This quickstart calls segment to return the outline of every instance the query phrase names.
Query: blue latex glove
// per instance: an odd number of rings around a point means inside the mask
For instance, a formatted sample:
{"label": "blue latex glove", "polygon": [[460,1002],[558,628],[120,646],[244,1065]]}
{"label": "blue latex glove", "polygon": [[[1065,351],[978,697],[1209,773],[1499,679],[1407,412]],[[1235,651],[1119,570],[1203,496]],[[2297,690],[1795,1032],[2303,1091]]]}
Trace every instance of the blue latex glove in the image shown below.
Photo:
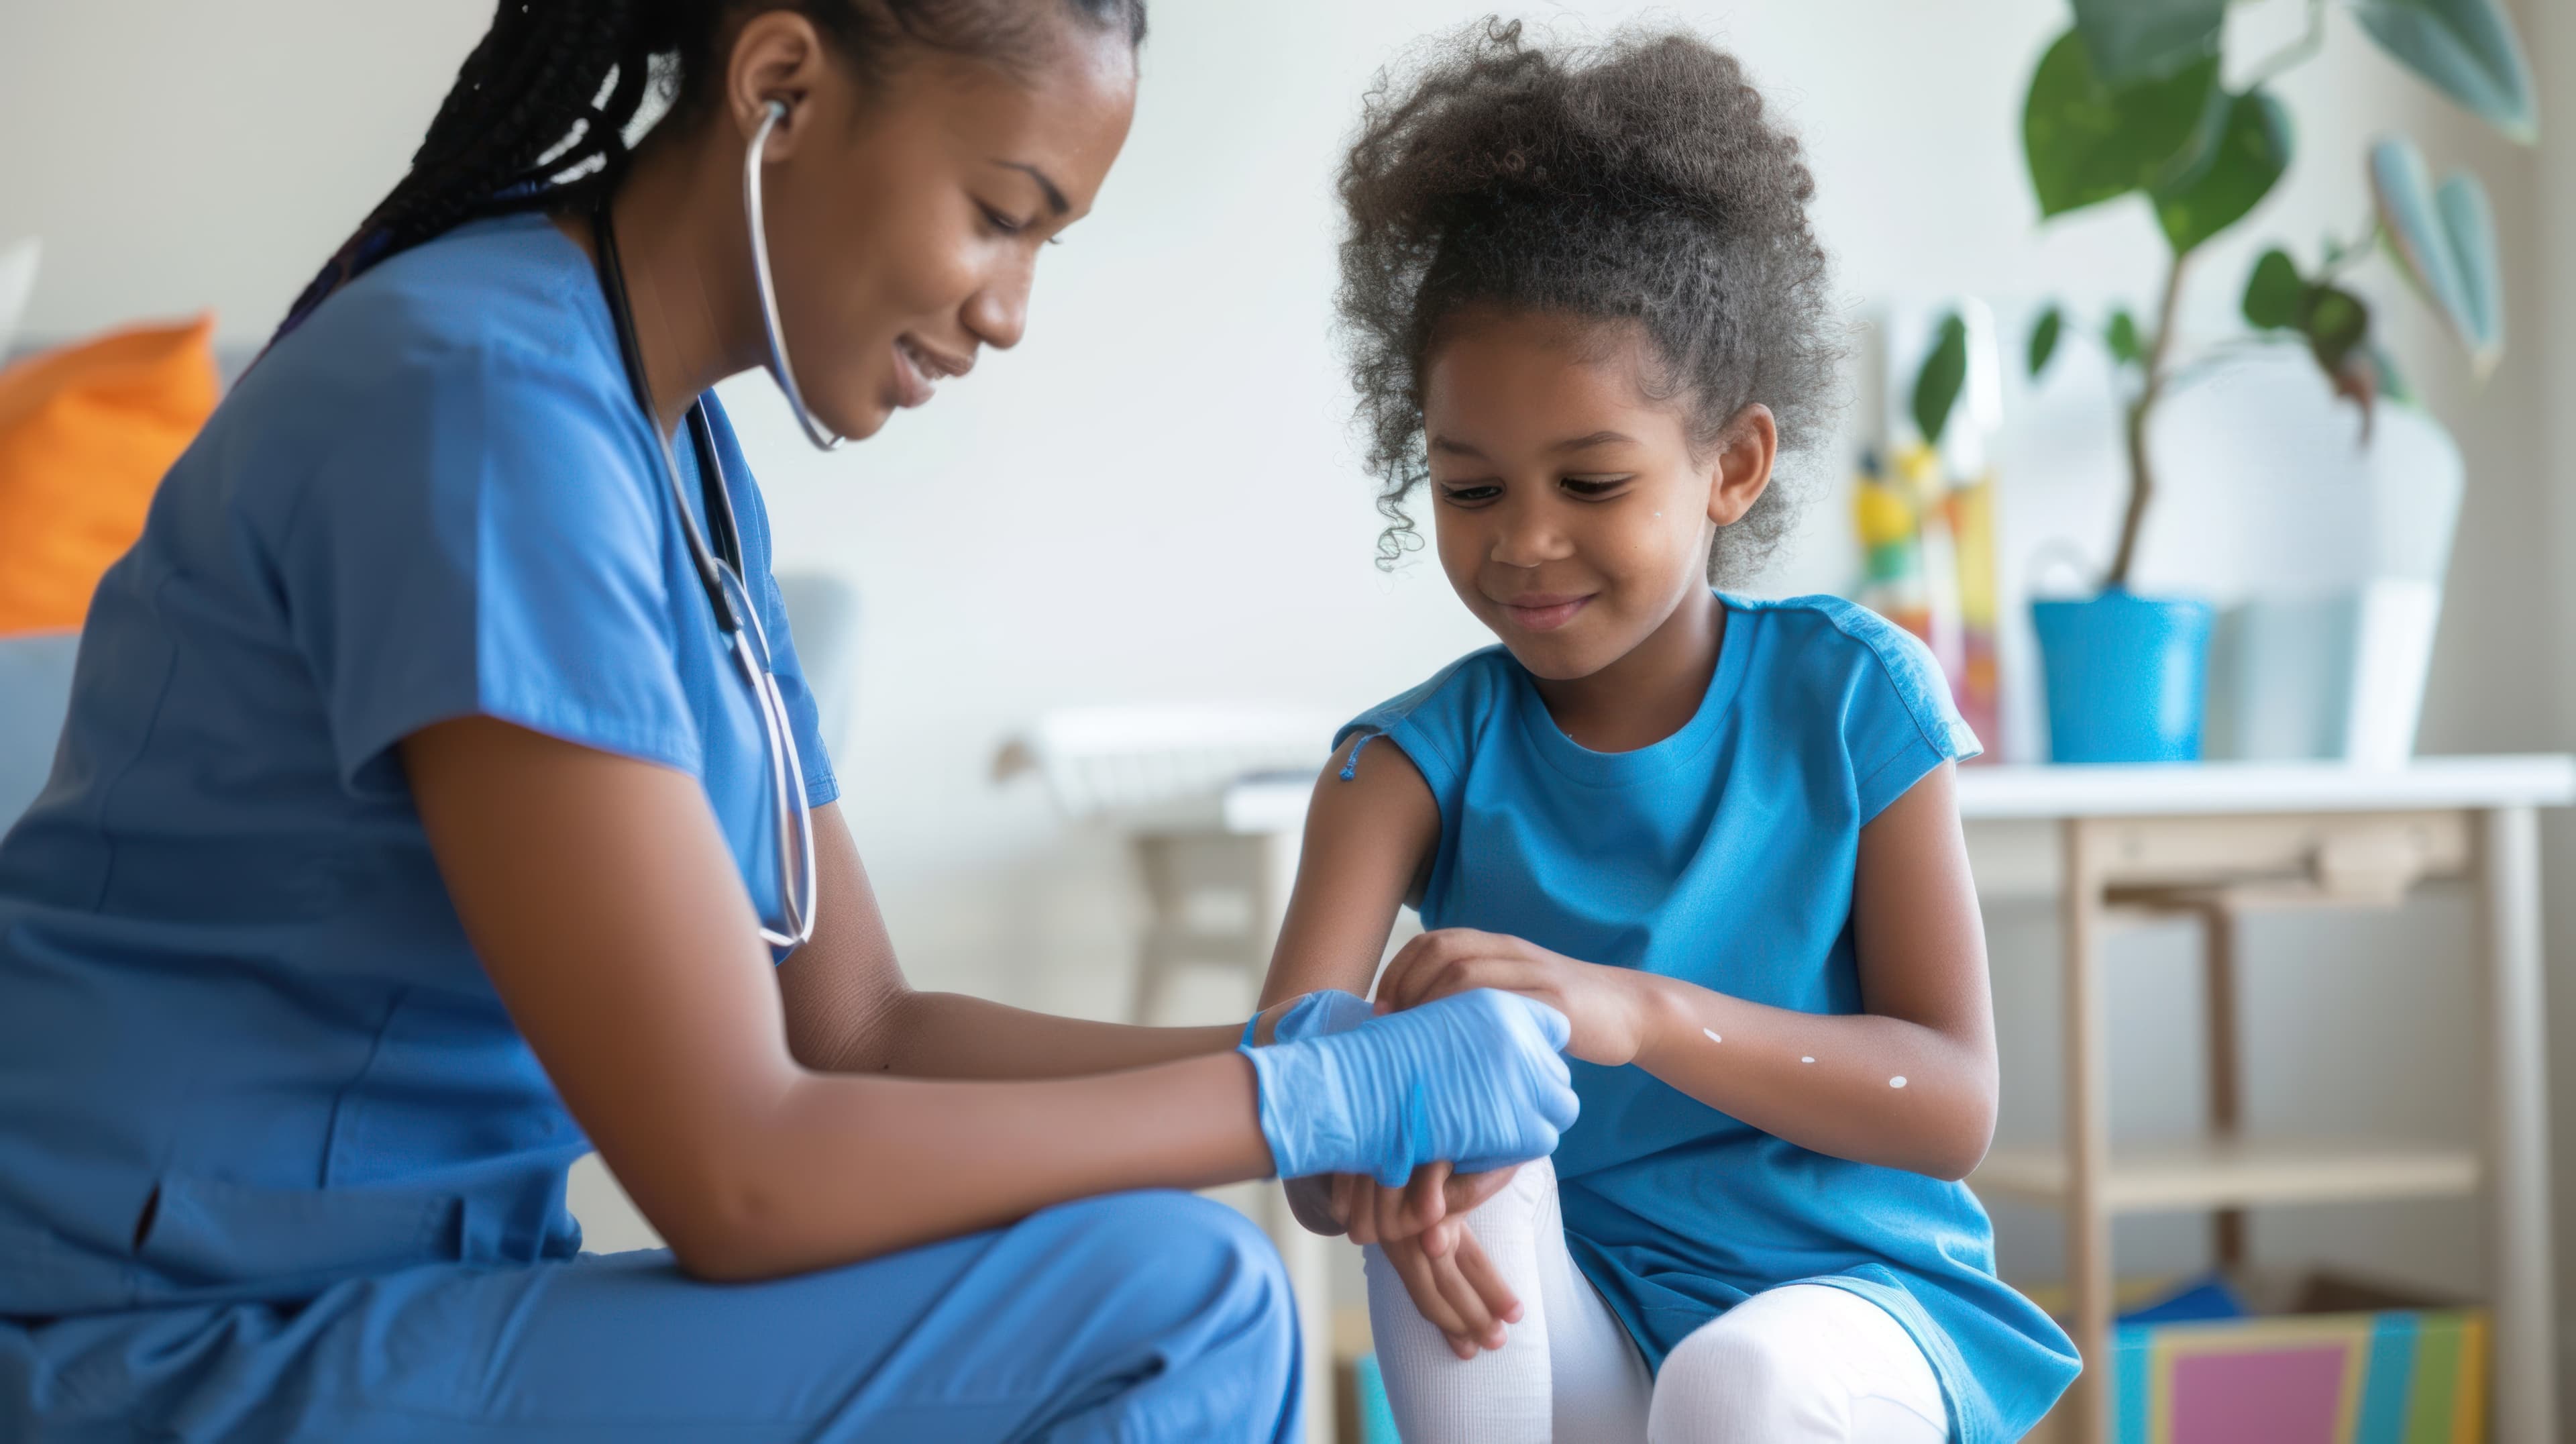
{"label": "blue latex glove", "polygon": [[[1298,997],[1280,1016],[1274,1028],[1271,1046],[1344,1032],[1368,1022],[1375,1016],[1373,1006],[1365,999],[1344,990],[1323,989]],[[1256,1047],[1255,1034],[1261,1015],[1257,1013],[1245,1026],[1240,1045],[1245,1048]]]}
{"label": "blue latex glove", "polygon": [[1568,1021],[1553,1008],[1515,994],[1480,988],[1364,1023],[1346,1032],[1244,1051],[1257,1071],[1260,1124],[1282,1179],[1329,1172],[1365,1173],[1391,1189],[1405,1184],[1420,1164],[1449,1159],[1462,1174],[1517,1163],[1552,1153],[1559,1135],[1577,1117],[1578,1103],[1560,1050],[1570,1036]]}

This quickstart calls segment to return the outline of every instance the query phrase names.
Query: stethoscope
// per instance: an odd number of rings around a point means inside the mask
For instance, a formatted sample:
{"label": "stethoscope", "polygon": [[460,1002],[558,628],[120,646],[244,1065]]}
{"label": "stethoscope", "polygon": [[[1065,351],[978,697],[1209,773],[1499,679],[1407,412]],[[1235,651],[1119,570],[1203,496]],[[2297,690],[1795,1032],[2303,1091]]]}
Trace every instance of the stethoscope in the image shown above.
{"label": "stethoscope", "polygon": [[[765,915],[758,918],[760,936],[773,947],[794,948],[812,939],[817,914],[816,867],[810,808],[806,804],[801,764],[760,618],[746,586],[739,531],[704,399],[694,400],[685,416],[701,481],[702,499],[713,548],[688,507],[671,441],[659,425],[644,370],[606,196],[591,216],[602,282],[630,387],[661,450],[663,473],[702,588],[761,719],[770,774],[783,917],[775,927]],[[831,450],[844,440],[819,424],[805,404],[785,351],[766,241],[761,184],[761,156],[771,130],[789,114],[785,102],[772,100],[746,152],[744,190],[755,276],[773,374],[806,436],[818,449]]]}

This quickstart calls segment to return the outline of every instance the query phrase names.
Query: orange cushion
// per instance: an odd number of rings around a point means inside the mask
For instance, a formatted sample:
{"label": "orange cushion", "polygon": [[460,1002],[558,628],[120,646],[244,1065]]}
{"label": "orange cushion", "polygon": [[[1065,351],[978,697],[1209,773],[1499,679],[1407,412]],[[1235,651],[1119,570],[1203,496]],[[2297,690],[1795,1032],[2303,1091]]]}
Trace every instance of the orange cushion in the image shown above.
{"label": "orange cushion", "polygon": [[212,316],[185,325],[133,328],[36,356],[0,372],[0,634],[80,626],[100,576],[139,537],[154,488],[215,407],[219,382],[211,344]]}

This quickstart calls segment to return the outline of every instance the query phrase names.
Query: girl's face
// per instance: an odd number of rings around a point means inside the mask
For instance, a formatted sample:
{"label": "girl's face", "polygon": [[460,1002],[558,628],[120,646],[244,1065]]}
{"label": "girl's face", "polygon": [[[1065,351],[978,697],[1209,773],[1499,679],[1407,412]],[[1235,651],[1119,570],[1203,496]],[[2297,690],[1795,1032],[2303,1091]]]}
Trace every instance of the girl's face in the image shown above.
{"label": "girl's face", "polygon": [[1682,402],[1649,399],[1643,387],[1651,343],[1637,326],[1477,307],[1449,319],[1433,347],[1424,376],[1424,412],[1437,550],[1444,571],[1463,602],[1536,676],[1563,681],[1588,676],[1629,654],[1703,587],[1715,528],[1738,521],[1767,484],[1775,441],[1768,408],[1747,406],[1717,446],[1695,456]]}
{"label": "girl's face", "polygon": [[875,85],[821,84],[810,93],[805,132],[776,156],[765,181],[770,242],[787,348],[809,404],[825,424],[853,439],[874,434],[897,409],[925,404],[938,381],[967,372],[984,346],[1007,349],[1021,339],[1038,250],[1089,209],[1128,132],[1135,94],[1135,55],[1123,30],[1067,22],[1042,58],[1016,72],[977,58],[920,47]]}

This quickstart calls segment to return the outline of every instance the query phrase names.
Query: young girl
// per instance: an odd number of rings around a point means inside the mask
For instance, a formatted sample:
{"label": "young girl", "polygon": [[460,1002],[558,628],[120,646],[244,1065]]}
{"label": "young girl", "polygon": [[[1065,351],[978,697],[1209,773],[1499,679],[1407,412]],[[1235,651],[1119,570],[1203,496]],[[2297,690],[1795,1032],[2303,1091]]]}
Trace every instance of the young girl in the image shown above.
{"label": "young girl", "polygon": [[[1341,302],[1394,553],[1417,541],[1401,504],[1427,486],[1438,560],[1462,602],[1501,639],[1346,727],[1314,797],[1303,862],[1264,1002],[1327,988],[1365,992],[1400,903],[1415,900],[1426,927],[1377,982],[1381,1012],[1487,986],[1546,1001],[1568,1017],[1581,1114],[1550,1161],[1470,1180],[1426,1168],[1405,1191],[1347,1177],[1299,1201],[1365,1243],[1377,1346],[1405,1440],[2010,1441],[2039,1420],[2078,1369],[2066,1336],[1994,1276],[1988,1218],[1960,1182],[1989,1144],[1998,1086],[1983,941],[1954,802],[1953,764],[1979,749],[1919,646],[1879,618],[1830,597],[1758,602],[1708,588],[1759,558],[1790,516],[1774,459],[1823,440],[1836,358],[1823,255],[1804,214],[1813,180],[1733,58],[1685,35],[1632,36],[1594,52],[1536,46],[1495,24],[1441,47],[1412,86],[1374,94],[1340,185],[1350,219]],[[1443,1213],[1479,1199],[1462,1232]]]}

